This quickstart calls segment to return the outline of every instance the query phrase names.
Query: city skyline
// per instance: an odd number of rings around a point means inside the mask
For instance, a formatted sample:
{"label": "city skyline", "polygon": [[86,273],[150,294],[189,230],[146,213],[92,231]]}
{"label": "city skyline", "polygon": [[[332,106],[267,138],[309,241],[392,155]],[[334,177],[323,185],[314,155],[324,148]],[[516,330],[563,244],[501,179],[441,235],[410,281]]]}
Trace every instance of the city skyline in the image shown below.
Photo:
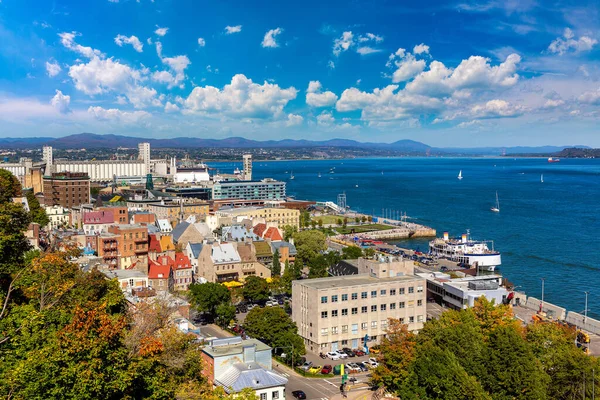
{"label": "city skyline", "polygon": [[89,4],[4,0],[0,8],[0,117],[5,137],[64,136],[84,132],[158,138],[185,136],[212,138],[239,136],[255,140],[347,138],[367,142],[389,142],[408,138],[435,146],[586,145],[600,148],[600,138],[596,130],[600,100],[598,34],[599,19],[598,6],[591,3],[541,5],[531,1],[428,2],[396,5],[385,2],[274,4],[256,1],[252,7],[240,2],[198,4],[194,2],[102,0]]}

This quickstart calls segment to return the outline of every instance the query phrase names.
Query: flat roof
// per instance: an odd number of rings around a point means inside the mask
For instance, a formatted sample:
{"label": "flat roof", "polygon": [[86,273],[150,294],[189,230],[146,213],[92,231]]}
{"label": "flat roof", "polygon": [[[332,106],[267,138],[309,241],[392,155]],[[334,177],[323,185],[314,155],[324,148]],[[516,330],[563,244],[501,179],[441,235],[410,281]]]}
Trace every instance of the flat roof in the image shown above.
{"label": "flat roof", "polygon": [[239,340],[234,340],[237,338],[228,338],[234,343],[213,346],[212,344],[203,348],[202,351],[211,356],[212,358],[226,356],[240,354],[242,354],[245,347],[256,345],[256,351],[266,351],[271,350],[271,347],[260,341],[256,339],[241,340],[241,338],[237,337]]}
{"label": "flat roof", "polygon": [[393,282],[407,282],[425,280],[422,277],[413,275],[407,275],[392,277],[380,278],[374,277],[368,274],[358,274],[356,275],[351,275],[331,277],[311,279],[296,280],[294,283],[313,288],[318,290],[359,286]]}

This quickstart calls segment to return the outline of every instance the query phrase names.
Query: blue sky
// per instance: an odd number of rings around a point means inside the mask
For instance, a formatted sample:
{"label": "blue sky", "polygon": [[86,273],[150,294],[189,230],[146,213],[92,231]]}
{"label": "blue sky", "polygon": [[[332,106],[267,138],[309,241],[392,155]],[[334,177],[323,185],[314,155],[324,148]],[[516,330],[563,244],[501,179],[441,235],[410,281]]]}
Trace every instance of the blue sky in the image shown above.
{"label": "blue sky", "polygon": [[80,132],[109,133],[148,137],[222,137],[239,136],[256,139],[305,138],[310,139],[341,138],[385,142],[409,138],[437,146],[540,145],[584,144],[599,147],[600,87],[600,9],[597,2],[564,2],[521,0],[453,1],[240,1],[110,0],[66,1],[0,0],[0,137],[63,136]]}

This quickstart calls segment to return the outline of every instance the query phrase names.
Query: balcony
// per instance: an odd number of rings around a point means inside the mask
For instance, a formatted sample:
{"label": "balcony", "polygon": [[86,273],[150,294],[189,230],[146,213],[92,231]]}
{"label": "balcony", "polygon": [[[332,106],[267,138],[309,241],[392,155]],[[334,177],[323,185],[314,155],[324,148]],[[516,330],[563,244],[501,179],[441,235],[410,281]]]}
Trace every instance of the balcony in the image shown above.
{"label": "balcony", "polygon": [[148,251],[147,247],[142,249],[135,249],[134,251],[136,254],[147,253]]}

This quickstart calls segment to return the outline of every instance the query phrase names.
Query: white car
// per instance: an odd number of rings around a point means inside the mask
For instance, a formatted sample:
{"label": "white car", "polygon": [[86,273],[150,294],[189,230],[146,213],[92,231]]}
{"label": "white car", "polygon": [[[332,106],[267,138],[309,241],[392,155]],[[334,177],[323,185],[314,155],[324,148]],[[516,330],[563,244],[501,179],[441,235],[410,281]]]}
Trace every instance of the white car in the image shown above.
{"label": "white car", "polygon": [[347,359],[348,357],[348,355],[340,350],[336,350],[335,352],[339,357],[341,359]]}
{"label": "white car", "polygon": [[336,352],[329,352],[325,354],[329,359],[334,360],[338,360],[340,359],[340,355]]}
{"label": "white car", "polygon": [[374,358],[369,358],[368,363],[374,368],[378,366],[378,363],[376,359]]}
{"label": "white car", "polygon": [[270,301],[267,301],[265,305],[268,307],[271,307],[277,305],[277,302],[275,302],[268,300]]}

